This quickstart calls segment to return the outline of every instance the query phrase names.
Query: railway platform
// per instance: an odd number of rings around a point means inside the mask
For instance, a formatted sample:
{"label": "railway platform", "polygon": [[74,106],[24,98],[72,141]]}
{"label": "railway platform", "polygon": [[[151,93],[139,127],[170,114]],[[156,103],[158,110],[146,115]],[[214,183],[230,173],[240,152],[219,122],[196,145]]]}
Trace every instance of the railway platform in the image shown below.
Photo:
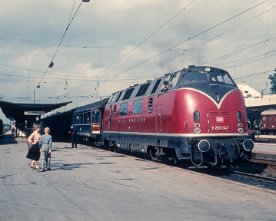
{"label": "railway platform", "polygon": [[1,194],[0,205],[0,220],[7,221],[19,220],[23,221],[48,220],[80,220],[84,221],[93,220],[143,220],[147,221],[172,220],[176,221],[187,220],[275,220],[276,212],[274,206],[276,202],[275,191],[227,180],[217,176],[216,177],[168,165],[150,161],[134,156],[125,155],[80,144],[77,149],[72,149],[70,143],[54,142],[51,166],[52,170],[42,173],[30,168],[30,160],[25,158],[27,147],[25,138],[4,137],[0,141],[0,190]]}
{"label": "railway platform", "polygon": [[276,162],[276,143],[269,143],[259,142],[255,142],[255,146],[252,153],[252,158],[258,160],[263,160],[272,161]]}

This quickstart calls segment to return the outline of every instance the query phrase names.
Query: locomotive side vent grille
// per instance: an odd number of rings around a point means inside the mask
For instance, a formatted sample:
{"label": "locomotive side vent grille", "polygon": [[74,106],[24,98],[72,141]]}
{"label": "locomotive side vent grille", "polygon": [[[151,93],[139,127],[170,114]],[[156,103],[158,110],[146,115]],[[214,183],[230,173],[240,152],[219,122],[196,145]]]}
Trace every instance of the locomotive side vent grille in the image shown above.
{"label": "locomotive side vent grille", "polygon": [[228,116],[230,115],[229,112],[218,112],[210,111],[209,114],[213,116],[215,115],[219,115]]}

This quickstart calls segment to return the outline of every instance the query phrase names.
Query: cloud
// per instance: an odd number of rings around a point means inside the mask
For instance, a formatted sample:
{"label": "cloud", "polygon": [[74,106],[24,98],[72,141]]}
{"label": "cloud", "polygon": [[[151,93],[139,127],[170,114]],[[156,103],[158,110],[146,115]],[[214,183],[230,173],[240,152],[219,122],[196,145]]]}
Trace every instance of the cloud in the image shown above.
{"label": "cloud", "polygon": [[[84,2],[69,29],[54,59],[55,66],[45,75],[37,95],[41,102],[53,102],[47,97],[58,97],[67,93],[71,96],[90,95],[95,93],[95,88],[99,89],[99,96],[107,95],[136,83],[140,83],[166,73],[178,70],[191,64],[200,65],[204,64],[213,65],[226,69],[236,78],[268,70],[275,68],[275,53],[265,54],[276,48],[276,41],[270,38],[276,37],[274,26],[276,15],[273,0],[269,1],[235,18],[215,27],[215,25],[259,3],[260,1],[220,0],[197,0],[193,1],[181,0],[164,1],[156,0],[135,0],[131,1],[123,0],[112,1],[108,0]],[[3,1],[0,10],[0,25],[1,29],[0,38],[0,73],[1,85],[0,94],[9,99],[19,100],[17,97],[27,97],[32,100],[35,88],[44,71],[49,64],[68,22],[69,16],[74,2],[76,7],[81,1],[76,0],[44,1],[30,0],[22,1]],[[259,91],[266,87],[267,74],[244,79]],[[266,39],[270,40],[259,45],[249,46]],[[19,89],[11,93],[7,93],[14,87]],[[248,49],[233,53],[245,47],[249,47]],[[257,58],[250,58],[259,54],[264,54]],[[25,69],[38,70],[41,72],[29,71]],[[8,66],[23,67],[17,69]],[[25,76],[23,79],[15,76]],[[213,62],[207,62],[216,58]]]}

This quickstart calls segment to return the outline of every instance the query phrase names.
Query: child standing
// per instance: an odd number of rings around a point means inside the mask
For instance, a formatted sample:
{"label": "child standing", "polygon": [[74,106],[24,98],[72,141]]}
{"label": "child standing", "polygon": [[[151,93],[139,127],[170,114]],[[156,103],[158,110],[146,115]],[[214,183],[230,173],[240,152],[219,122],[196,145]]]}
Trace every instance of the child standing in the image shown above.
{"label": "child standing", "polygon": [[43,172],[47,170],[51,170],[50,165],[51,158],[52,144],[52,137],[53,136],[49,135],[50,131],[49,127],[46,127],[44,130],[44,132],[45,134],[41,136],[41,138],[39,142],[40,150],[42,157],[42,166],[40,172]]}

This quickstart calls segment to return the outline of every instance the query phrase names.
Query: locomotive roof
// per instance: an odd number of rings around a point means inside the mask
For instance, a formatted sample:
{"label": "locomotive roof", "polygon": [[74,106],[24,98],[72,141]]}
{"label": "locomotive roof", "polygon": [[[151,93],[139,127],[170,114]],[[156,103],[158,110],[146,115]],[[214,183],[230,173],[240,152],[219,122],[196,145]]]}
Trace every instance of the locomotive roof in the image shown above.
{"label": "locomotive roof", "polygon": [[109,99],[110,98],[105,98],[105,99],[89,104],[76,108],[74,112],[75,113],[83,112],[88,111],[92,109],[99,109],[105,106],[107,102]]}
{"label": "locomotive roof", "polygon": [[264,115],[276,115],[276,109],[268,109],[270,110],[266,110],[261,113],[262,117]]}
{"label": "locomotive roof", "polygon": [[[210,72],[215,73],[228,73],[228,72],[222,69],[214,67],[208,66],[201,66],[189,65],[188,67],[174,72],[163,74],[163,75],[159,77],[140,84],[136,84],[127,88],[117,91],[113,93],[111,98],[108,103],[114,103],[126,100],[159,93],[164,92],[164,89],[168,90],[173,89],[175,89],[177,86],[178,77],[184,72],[194,71],[202,73],[206,73]],[[230,80],[232,84],[232,86],[236,86],[235,82],[232,80],[230,74],[229,76]],[[164,83],[166,83],[170,82],[169,87]],[[175,79],[173,83],[172,79]]]}

